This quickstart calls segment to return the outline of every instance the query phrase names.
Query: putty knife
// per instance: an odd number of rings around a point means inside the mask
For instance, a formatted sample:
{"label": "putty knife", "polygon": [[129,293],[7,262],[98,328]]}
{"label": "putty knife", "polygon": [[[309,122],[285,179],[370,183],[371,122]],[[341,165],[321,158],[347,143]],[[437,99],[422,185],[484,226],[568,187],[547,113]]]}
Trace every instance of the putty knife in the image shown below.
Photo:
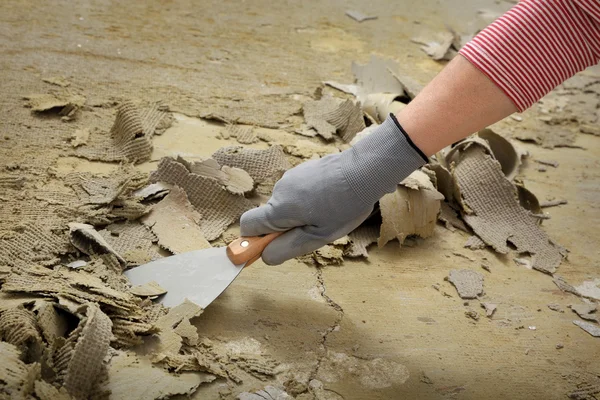
{"label": "putty knife", "polygon": [[177,306],[187,299],[205,308],[226,289],[244,268],[260,258],[265,247],[283,232],[277,232],[258,237],[242,237],[235,240],[226,247],[203,249],[179,254],[163,258],[128,270],[124,272],[133,285],[141,285],[154,281],[168,292],[160,297],[158,301],[169,307]]}

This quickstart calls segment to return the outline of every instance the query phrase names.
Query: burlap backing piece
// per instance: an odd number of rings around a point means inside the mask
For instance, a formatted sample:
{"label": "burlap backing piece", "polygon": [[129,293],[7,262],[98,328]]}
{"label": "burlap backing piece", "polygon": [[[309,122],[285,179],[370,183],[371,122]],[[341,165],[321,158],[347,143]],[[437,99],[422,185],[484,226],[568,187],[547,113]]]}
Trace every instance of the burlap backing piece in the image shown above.
{"label": "burlap backing piece", "polygon": [[34,389],[36,397],[40,400],[73,400],[73,398],[63,386],[59,389],[47,382],[38,380],[34,385]]}
{"label": "burlap backing piece", "polygon": [[58,262],[57,255],[65,254],[72,249],[65,236],[53,232],[49,227],[32,223],[17,227],[13,230],[0,233],[4,233],[0,241],[0,265],[5,265],[15,267],[25,267],[34,263],[42,265],[52,265]]}
{"label": "burlap backing piece", "polygon": [[255,143],[259,141],[258,135],[254,132],[254,127],[241,125],[229,124],[227,127],[227,134],[231,137],[235,137],[239,144],[250,144]]}
{"label": "burlap backing piece", "polygon": [[211,382],[216,378],[212,375],[198,372],[183,372],[179,374],[171,374],[161,367],[153,366],[147,359],[138,357],[131,353],[119,352],[111,359],[108,369],[108,380],[103,385],[103,389],[111,392],[111,400],[147,399],[148,400],[169,398],[177,394],[186,395],[193,393],[201,384]]}
{"label": "burlap backing piece", "polygon": [[429,176],[421,171],[417,170],[402,182],[394,193],[387,194],[379,201],[382,219],[378,246],[382,247],[390,240],[397,239],[401,245],[407,236],[415,235],[426,239],[433,234],[441,204],[444,196],[436,190],[430,180]]}
{"label": "burlap backing piece", "polygon": [[56,378],[75,399],[88,399],[102,373],[104,359],[107,354],[112,336],[111,330],[112,324],[109,318],[100,309],[96,304],[88,303],[79,310],[83,315],[77,328],[71,332],[62,347],[58,349],[54,356],[55,367],[58,373]]}
{"label": "burlap backing piece", "polygon": [[157,239],[155,235],[144,225],[136,222],[127,222],[123,223],[117,223],[109,225],[105,229],[98,232],[102,237],[118,254],[122,256],[128,266],[141,265],[161,257],[153,246]]}
{"label": "burlap backing piece", "polygon": [[359,104],[355,103],[351,100],[340,101],[332,97],[324,97],[317,101],[309,101],[304,104],[303,109],[305,120],[309,128],[314,128],[320,136],[328,140],[333,139],[333,135],[337,133],[347,144],[355,137],[357,133],[365,129],[365,125],[362,110]]}
{"label": "burlap backing piece", "polygon": [[109,161],[124,161],[138,163],[149,160],[153,149],[151,138],[162,119],[166,117],[166,113],[160,111],[158,105],[154,105],[150,110],[142,110],[132,102],[125,102],[118,109],[114,124],[111,130],[109,139],[104,135],[93,135],[89,138],[88,143],[74,149],[74,155],[92,160]]}
{"label": "burlap backing piece", "polygon": [[219,164],[239,168],[247,172],[253,178],[255,182],[260,184],[272,178],[278,179],[290,166],[281,147],[276,144],[265,150],[247,149],[241,146],[234,146],[224,147],[215,152],[212,156]]}
{"label": "burlap backing piece", "polygon": [[53,270],[45,268],[30,268],[25,270],[14,273],[8,277],[2,287],[2,292],[15,293],[33,293],[48,297],[65,298],[80,304],[89,302],[98,303],[111,309],[115,313],[120,310],[131,316],[140,315],[141,311],[137,299],[131,294],[115,290],[109,287],[98,278],[84,271],[74,271],[67,268],[57,268]]}
{"label": "burlap backing piece", "polygon": [[126,261],[111,245],[91,224],[70,223],[69,226],[71,243],[79,250],[88,255],[99,255],[107,253],[113,254],[120,262],[125,264]]}
{"label": "burlap backing piece", "polygon": [[254,187],[254,181],[250,175],[244,170],[226,165],[222,166],[216,161],[211,158],[204,160],[192,162],[193,163],[187,161],[181,157],[177,157],[177,161],[183,164],[191,173],[218,180],[224,187],[232,193],[241,195],[252,191]]}
{"label": "burlap backing piece", "polygon": [[37,309],[36,316],[37,324],[44,339],[50,346],[53,346],[57,338],[65,335],[68,329],[68,323],[65,317],[61,315],[59,315],[53,303],[45,302]]}
{"label": "burlap backing piece", "polygon": [[201,228],[202,215],[196,211],[190,203],[184,190],[179,187],[174,187],[165,198],[155,205],[150,213],[142,219],[143,223],[152,229],[152,231],[158,239],[158,244],[174,254],[211,247],[209,242],[206,239]]}
{"label": "burlap backing piece", "polygon": [[16,346],[22,351],[24,360],[28,362],[39,360],[42,352],[42,339],[34,314],[22,306],[19,306],[0,312],[0,339]]}
{"label": "burlap backing piece", "polygon": [[536,221],[527,210],[520,206],[514,185],[506,179],[501,169],[500,164],[489,155],[484,147],[476,143],[464,144],[452,171],[463,210],[463,219],[484,242],[499,252],[505,254],[509,252],[509,242],[513,245],[519,253],[532,253],[532,265],[535,269],[548,273],[554,273],[562,260],[561,248],[552,242],[545,232],[537,225]]}
{"label": "burlap backing piece", "polygon": [[242,196],[233,194],[228,191],[216,180],[191,173],[183,164],[171,158],[163,158],[156,171],[152,173],[150,178],[152,182],[163,182],[181,187],[185,192],[190,202],[202,216],[201,230],[207,240],[213,240],[219,237],[229,225],[237,221],[243,212],[252,208],[253,204]]}
{"label": "burlap backing piece", "polygon": [[349,234],[350,243],[344,251],[344,255],[350,257],[363,257],[368,258],[368,254],[367,247],[372,244],[377,242],[380,228],[377,224],[369,224],[367,223],[360,226]]}
{"label": "burlap backing piece", "polygon": [[483,293],[483,288],[484,276],[474,270],[462,269],[460,270],[451,270],[448,276],[448,281],[454,285],[459,295],[463,299],[475,299],[479,295]]}
{"label": "burlap backing piece", "polygon": [[39,378],[39,364],[35,363],[27,365],[20,359],[21,354],[18,348],[11,344],[0,340],[0,398],[5,399],[21,399],[28,398],[28,394],[32,390],[33,382]]}

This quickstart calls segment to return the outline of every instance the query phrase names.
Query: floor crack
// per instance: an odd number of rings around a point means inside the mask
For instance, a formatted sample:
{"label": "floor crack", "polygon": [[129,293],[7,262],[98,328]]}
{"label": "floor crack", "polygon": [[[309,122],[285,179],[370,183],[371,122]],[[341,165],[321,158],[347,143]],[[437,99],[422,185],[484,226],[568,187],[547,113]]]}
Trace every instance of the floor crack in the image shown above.
{"label": "floor crack", "polygon": [[318,266],[316,268],[317,287],[319,290],[321,297],[325,300],[327,304],[337,312],[336,318],[333,324],[322,333],[322,339],[320,344],[321,348],[321,351],[318,357],[316,365],[310,376],[309,381],[313,379],[317,376],[320,367],[323,360],[327,355],[327,341],[330,333],[331,333],[338,329],[344,316],[343,308],[326,293],[326,288],[322,272],[322,267]]}

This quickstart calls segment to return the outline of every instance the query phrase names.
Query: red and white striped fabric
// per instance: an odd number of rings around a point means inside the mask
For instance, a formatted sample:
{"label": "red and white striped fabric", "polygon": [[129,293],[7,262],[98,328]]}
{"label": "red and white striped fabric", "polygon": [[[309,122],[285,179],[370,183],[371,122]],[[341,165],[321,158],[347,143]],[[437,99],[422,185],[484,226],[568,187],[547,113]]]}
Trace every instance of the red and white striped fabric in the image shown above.
{"label": "red and white striped fabric", "polygon": [[559,84],[583,69],[600,62],[600,0],[523,0],[477,35],[460,50],[461,54],[499,86],[510,98],[520,111],[524,111]]}

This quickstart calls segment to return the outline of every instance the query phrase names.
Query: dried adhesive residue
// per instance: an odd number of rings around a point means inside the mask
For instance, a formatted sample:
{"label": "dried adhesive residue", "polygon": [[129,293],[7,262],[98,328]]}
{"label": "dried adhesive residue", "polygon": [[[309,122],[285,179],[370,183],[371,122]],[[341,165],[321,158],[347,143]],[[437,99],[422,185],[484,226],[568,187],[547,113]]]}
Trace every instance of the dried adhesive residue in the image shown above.
{"label": "dried adhesive residue", "polygon": [[85,254],[92,255],[98,255],[108,253],[113,254],[121,263],[125,264],[126,262],[122,256],[117,253],[117,252],[93,226],[88,224],[74,223],[70,223],[69,226],[71,243],[79,250]]}
{"label": "dried adhesive residue", "polygon": [[575,290],[583,296],[591,299],[600,300],[600,278],[588,281],[584,281],[580,286],[575,287]]}
{"label": "dried adhesive residue", "polygon": [[101,388],[111,393],[110,398],[115,400],[146,399],[150,400],[169,398],[177,394],[186,395],[192,394],[200,384],[211,382],[216,378],[212,375],[196,372],[192,373],[184,372],[177,374],[171,374],[162,368],[153,366],[146,358],[140,358],[130,353],[120,352],[112,358],[108,367],[108,379]]}
{"label": "dried adhesive residue", "polygon": [[249,149],[239,146],[234,146],[224,147],[215,152],[212,156],[220,165],[238,168],[245,171],[259,184],[271,179],[279,179],[284,172],[289,168],[289,164],[281,147],[274,145],[265,150]]}
{"label": "dried adhesive residue", "polygon": [[397,239],[401,245],[407,236],[415,235],[425,238],[429,237],[433,234],[441,202],[445,198],[434,187],[428,175],[419,170],[414,172],[399,185],[394,193],[387,194],[379,201],[382,219],[378,246],[382,247],[391,240]]}
{"label": "dried adhesive residue", "polygon": [[569,306],[580,318],[598,323],[600,322],[600,314],[596,313],[597,309],[596,304],[588,303],[583,303],[581,304],[573,304]]}
{"label": "dried adhesive residue", "polygon": [[97,305],[91,303],[82,307],[80,311],[83,316],[78,326],[68,337],[54,355],[54,365],[58,373],[57,378],[72,396],[78,399],[85,399],[89,398],[102,373],[104,366],[103,361],[108,352],[110,341],[112,337],[111,329],[112,324],[109,318],[101,311]]}
{"label": "dried adhesive residue", "polygon": [[151,139],[163,119],[168,115],[160,109],[159,105],[154,105],[149,110],[144,110],[130,102],[125,102],[119,107],[114,124],[110,132],[110,138],[105,135],[93,135],[89,138],[88,143],[74,149],[74,155],[91,160],[108,161],[112,162],[123,161],[138,163],[149,160],[153,149]]}
{"label": "dried adhesive residue", "polygon": [[532,253],[532,265],[535,269],[548,273],[554,273],[562,260],[561,249],[549,239],[545,232],[540,229],[535,220],[528,211],[521,207],[517,199],[515,187],[505,178],[499,163],[488,154],[485,147],[475,142],[468,142],[460,151],[452,169],[463,210],[463,219],[484,242],[499,252],[505,254],[510,250],[508,243],[514,245],[519,253]]}
{"label": "dried adhesive residue", "polygon": [[460,270],[451,270],[447,278],[447,280],[455,286],[460,297],[464,299],[474,299],[483,292],[483,284],[484,280],[483,275],[475,271],[466,269]]}
{"label": "dried adhesive residue", "polygon": [[342,139],[347,143],[351,141],[358,132],[362,131],[365,127],[362,112],[360,105],[356,104],[351,100],[340,101],[332,97],[328,96],[316,101],[309,101],[304,104],[303,111],[307,126],[314,129],[319,135],[328,140],[331,140],[337,132]]}
{"label": "dried adhesive residue", "polygon": [[152,173],[150,178],[152,182],[163,182],[181,187],[187,195],[189,201],[202,216],[202,222],[200,227],[204,236],[207,240],[217,239],[229,225],[237,221],[241,214],[253,207],[253,204],[242,196],[233,194],[224,188],[218,180],[198,175],[189,171],[185,165],[171,158],[163,158],[156,171]]}
{"label": "dried adhesive residue", "polygon": [[152,229],[152,231],[158,239],[158,244],[163,248],[175,254],[189,251],[202,249],[211,247],[209,243],[204,236],[200,226],[202,218],[201,214],[196,211],[190,203],[185,192],[180,187],[174,187],[165,198],[155,205],[150,213],[142,219],[143,223]]}

